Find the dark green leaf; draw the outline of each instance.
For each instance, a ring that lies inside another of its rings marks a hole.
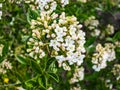
[[[49,76],[57,82],[59,82],[59,78],[57,74],[53,73],[48,73]]]
[[[31,60],[31,66],[33,70],[37,73],[42,74],[42,70],[39,64],[38,65],[35,61]]]
[[[87,54],[90,54],[94,52],[95,48],[96,47],[92,45],[88,47],[87,50]]]
[[[39,13],[35,10],[33,10],[29,9],[27,15],[27,21],[30,23],[32,19],[35,20],[36,20],[39,15]]]
[[[50,58],[47,62],[46,70],[47,69],[51,66],[51,64],[55,62],[55,58]]]
[[[9,43],[7,41],[4,45],[2,52],[3,57],[4,56],[7,55],[9,48]]]
[[[46,78],[43,76],[38,78],[38,82],[41,88],[43,88],[43,90],[46,90]]]
[[[85,46],[86,48],[92,44],[93,44],[96,39],[96,37],[92,37],[86,41]]]
[[[4,59],[4,57],[0,57],[0,64]]]
[[[113,38],[114,41],[120,40],[120,31],[116,33]]]
[[[16,57],[17,61],[21,63],[22,64],[26,65],[26,63],[27,65],[26,58],[21,55],[16,55]]]
[[[31,79],[32,80],[29,80],[25,82],[26,86],[30,87],[34,87],[35,85],[35,81]]]

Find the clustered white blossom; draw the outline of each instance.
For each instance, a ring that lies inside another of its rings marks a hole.
[[[114,34],[114,27],[115,26],[108,24],[106,30],[107,34],[110,35]]]
[[[46,13],[50,13],[55,10],[56,10],[57,5],[58,1],[59,3],[62,7],[65,7],[68,3],[69,5],[69,0],[25,0],[25,3],[28,3],[32,10],[38,9],[42,11],[46,11]]]
[[[9,61],[8,62],[6,58],[1,64],[0,62],[0,74],[5,74],[7,71],[8,70],[12,69],[12,66],[10,62]]]
[[[85,34],[82,30],[82,25],[78,22],[76,17],[74,16],[66,16],[64,11],[60,14],[54,13],[53,11],[55,10],[56,6],[56,2],[52,0],[48,0],[42,1],[43,0],[38,0],[39,4],[41,4],[44,6],[40,6],[41,11],[40,15],[41,16],[36,19],[38,20],[31,20],[31,35],[27,42],[27,50],[28,55],[36,60],[39,60],[49,55],[51,57],[55,57],[58,62],[59,67],[63,67],[64,70],[71,70],[71,65],[75,65],[77,66],[75,70],[75,72],[72,79],[71,78],[71,83],[78,82],[79,80],[83,80],[84,76],[84,67],[78,68],[83,62],[83,60],[85,56],[85,50],[84,45],[86,41],[85,40]],[[67,2],[63,0],[62,2]],[[52,4],[54,3],[55,5]]]
[[[66,18],[65,13],[62,13],[60,16],[60,20],[59,18],[58,25],[56,22],[51,25],[53,26],[55,31],[54,36],[50,41],[50,42],[49,46],[52,47],[53,47],[53,49],[59,54],[56,56],[56,60],[57,59],[60,66],[63,65],[64,62],[68,62],[70,66],[71,65],[76,63],[79,67],[83,62],[83,60],[85,56],[83,53],[85,53],[84,42],[85,44],[85,34],[81,29],[82,25],[80,24],[79,23],[76,18],[77,17],[71,16],[73,17],[67,17]],[[62,51],[62,52],[60,55],[59,52],[60,52]],[[52,37],[52,34],[51,35]]]
[[[2,7],[2,3],[0,3],[0,20],[2,16],[2,9],[1,11]]]
[[[80,86],[78,86],[70,88],[70,90],[82,90]]]
[[[56,11],[57,3],[55,0],[36,0],[36,4],[37,3],[39,8],[41,11],[45,11],[49,13],[53,12],[55,9]]]
[[[115,44],[116,47],[120,47],[120,41],[116,41]]]
[[[21,87],[16,87],[17,90],[27,90],[25,89],[24,88],[20,86]]]
[[[48,47],[49,48],[53,48],[51,55],[57,59],[60,67],[62,66],[65,70],[70,70],[69,64],[70,65],[77,64],[75,65],[80,66],[83,62],[84,56],[85,58],[84,52],[85,54],[84,42],[85,44],[85,34],[81,29],[82,25],[78,22],[75,16],[67,16],[66,18],[64,11],[59,17],[59,15],[54,13],[50,15],[50,14],[42,12],[42,14],[40,14],[40,18],[39,18],[36,20],[32,20],[31,24],[32,34],[31,39],[30,37],[27,43],[28,47],[27,51],[31,57],[35,59],[39,58],[43,58],[45,55],[44,48]],[[56,18],[60,19],[58,20],[58,22]]]
[[[0,44],[0,56],[2,56],[2,53],[4,45],[2,44]]]
[[[90,16],[87,20],[86,19],[84,23],[87,28],[92,31],[91,34],[93,36],[99,36],[100,34],[100,30],[98,29],[99,21],[94,17],[96,16]]]
[[[93,68],[95,71],[99,71],[107,66],[107,60],[109,62],[114,60],[116,58],[115,53],[115,49],[114,51],[115,46],[114,45],[110,43],[106,43],[104,48],[101,44],[97,44],[96,49],[96,53],[94,53],[92,58],[92,62],[94,65],[93,64]]]
[[[61,0],[62,7],[67,6],[65,5],[69,4],[69,0]]]
[[[45,53],[42,49],[43,42],[41,41],[36,40],[32,38],[30,38],[27,44],[29,45],[27,46],[30,46],[28,50],[27,48],[27,52],[29,53],[29,56],[33,57],[31,58],[37,59],[39,56],[39,58],[43,58],[45,55]],[[32,47],[32,48],[31,49],[31,47]]]
[[[113,84],[112,84],[110,79],[106,79],[108,80],[105,80],[105,86],[107,87],[111,90],[113,90]]]
[[[25,0],[25,4],[26,3],[30,4],[31,2],[35,2],[35,0]]]
[[[116,75],[116,80],[120,80],[120,64],[115,64],[112,70],[112,71],[114,75],[115,77]]]
[[[70,80],[71,85],[72,84],[80,81],[84,79],[84,68],[82,67],[78,68],[77,66],[75,69],[75,71],[72,78]]]
[[[50,87],[46,90],[54,90],[52,89],[54,88]]]

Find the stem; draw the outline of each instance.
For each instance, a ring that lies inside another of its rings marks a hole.
[[[8,84],[0,85],[0,87],[7,87],[14,86],[21,85],[21,83],[16,83],[18,84]]]

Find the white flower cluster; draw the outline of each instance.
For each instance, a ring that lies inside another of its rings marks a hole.
[[[39,57],[39,58],[43,58],[45,56],[45,52],[42,50],[43,42],[42,41],[39,41],[32,38],[30,38],[29,41],[27,43],[30,46],[30,48],[27,49],[27,52],[29,53],[29,56],[31,56],[32,58],[37,59]],[[33,30],[34,31],[34,30]],[[32,47],[32,48],[31,47]]]
[[[75,71],[72,78],[70,80],[71,85],[72,84],[80,81],[84,79],[84,68],[82,67],[78,68],[77,66],[75,69]]]
[[[78,87],[73,87],[69,89],[71,90],[82,90],[80,86],[76,86]]]
[[[26,3],[30,4],[31,2],[35,2],[35,0],[25,0],[25,4]]]
[[[52,24],[52,25],[54,29],[54,33],[55,31],[54,35],[52,34],[50,34],[54,36],[50,41],[50,45],[48,46],[53,47],[53,49],[59,54],[56,57],[56,58],[58,61],[60,66],[63,65],[61,64],[67,61],[69,64],[70,65],[74,64],[76,63],[79,67],[83,62],[83,60],[85,56],[83,53],[85,53],[84,42],[85,44],[85,34],[81,29],[82,25],[78,23],[76,17],[72,16],[73,17],[67,17],[66,18],[65,13],[63,13],[60,15],[60,19],[58,21],[58,25],[56,22]],[[62,51],[61,55],[59,52],[61,52]]]
[[[119,80],[120,80],[120,64],[115,64],[112,70],[112,71],[114,75],[115,77],[116,75],[116,79]]]
[[[2,56],[2,53],[4,45],[2,44],[0,44],[0,56]]]
[[[110,35],[114,34],[114,27],[115,26],[108,24],[106,30],[107,34]]]
[[[28,47],[27,51],[31,57],[35,59],[39,58],[43,58],[45,55],[45,49],[47,45],[49,49],[50,48],[53,48],[51,55],[55,57],[58,61],[60,68],[61,66],[66,70],[70,70],[69,64],[70,65],[77,64],[77,66],[80,66],[83,62],[84,56],[85,58],[84,52],[85,54],[84,42],[85,44],[85,34],[81,29],[82,25],[77,21],[76,17],[72,16],[70,16],[66,17],[64,11],[59,17],[58,14],[52,13],[54,14],[50,14],[42,12],[41,17],[36,20],[32,20],[31,25],[32,32],[32,36],[28,41],[27,43]],[[56,18],[60,19],[58,20],[58,22]],[[49,53],[49,50],[48,51]]]
[[[20,86],[21,87],[16,87],[17,90],[27,90],[25,89],[24,88]]]
[[[62,7],[67,6],[65,5],[69,4],[69,0],[61,0]]]
[[[65,7],[68,3],[69,5],[69,0],[25,0],[25,3],[28,3],[30,7],[34,10],[36,9],[40,9],[42,11],[48,11],[45,13],[50,13],[55,10],[56,10],[57,4],[58,1],[60,5],[61,4],[62,7]]]
[[[120,47],[120,41],[116,41],[115,44],[116,47]]]
[[[115,90],[113,88],[113,84],[112,84],[110,79],[107,79],[105,82],[105,86],[109,88],[111,90]]]
[[[46,90],[54,90],[52,89],[54,88],[50,87]]]
[[[94,65],[93,64],[93,68],[95,71],[99,71],[107,66],[107,61],[109,61],[109,62],[115,59],[116,58],[115,53],[115,49],[114,51],[115,46],[114,45],[110,43],[106,43],[104,48],[101,44],[98,44],[96,47],[96,53],[94,53],[92,58],[92,62]]]
[[[57,3],[55,0],[36,0],[36,4],[37,3],[40,10],[43,11],[47,11],[49,13],[53,12],[55,9],[56,11]]]
[[[99,36],[100,34],[100,30],[98,29],[99,21],[94,17],[96,16],[90,16],[87,20],[86,19],[84,23],[87,28],[92,31],[91,35],[94,36]]]
[[[27,51],[29,54],[29,56],[35,59],[43,58],[45,56],[45,52],[44,51],[49,49],[45,48],[48,47],[49,41],[50,40],[45,37],[50,37],[48,38],[52,37],[48,34],[50,34],[52,30],[53,29],[51,25],[49,25],[50,22],[56,18],[57,18],[58,15],[54,13],[52,14],[44,12],[43,12],[39,15],[41,16],[36,19],[38,20],[32,20],[31,23],[32,34],[31,39],[30,37],[27,43],[28,47]]]
[[[0,10],[0,20],[2,16],[2,11]],[[2,8],[2,3],[0,3],[0,9]]]
[[[10,62],[9,61],[8,62],[6,58],[1,64],[0,62],[0,74],[5,74],[6,73],[8,69],[12,69],[12,66]]]

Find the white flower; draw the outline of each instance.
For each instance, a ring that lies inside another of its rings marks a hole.
[[[0,3],[0,8],[2,8],[2,3]]]
[[[86,25],[88,29],[92,31],[91,34],[93,36],[99,36],[100,34],[100,30],[98,28],[99,22],[96,18],[95,16],[90,16],[86,21],[85,19],[84,25],[85,23],[85,27]]]
[[[2,11],[0,11],[0,18],[1,20],[2,12]],[[2,3],[0,3],[0,10],[2,7]]]
[[[106,30],[109,35],[110,35],[114,34],[114,26],[113,26],[109,24],[108,23]]]
[[[70,66],[65,63],[63,63],[62,66],[64,70],[66,70],[70,71],[71,70]]]
[[[0,18],[1,20],[2,12],[2,11],[0,11]]]
[[[74,66],[78,67],[79,66],[83,63],[85,55],[84,56],[85,50],[84,45],[86,41],[85,40],[85,33],[81,30],[82,26],[77,20],[78,19],[74,16],[66,16],[64,11],[63,13],[59,15],[55,13],[47,13],[44,11],[42,11],[40,15],[40,18],[37,18],[37,20],[32,20],[30,21],[34,23],[31,24],[32,33],[33,34],[29,39],[27,43],[28,47],[27,46],[28,55],[33,58],[39,60],[37,59],[41,59],[47,54],[47,50],[50,55],[49,57],[53,57],[57,60],[58,64],[58,66],[63,68],[65,70],[71,70],[71,67]],[[72,79],[76,82],[77,82],[85,77],[84,76],[81,69],[81,72],[76,72],[76,78]],[[80,77],[79,74],[82,74]],[[57,16],[57,20],[56,18]]]
[[[99,44],[96,46],[96,50],[97,52],[93,54],[92,61],[92,62],[94,65],[93,64],[93,69],[96,71],[100,71],[100,70],[105,68],[107,65],[107,61],[109,61],[109,62],[115,59],[116,57],[115,56],[114,45],[109,43],[106,43],[104,48],[101,44]]]
[[[63,7],[68,4],[69,4],[69,0],[61,0],[62,6]]]
[[[85,55],[80,55],[79,57],[78,55],[77,65],[80,66],[83,62],[84,57],[85,59]]]
[[[59,51],[59,48],[57,47],[60,47],[60,43],[56,40],[50,40],[50,42],[49,46],[53,47],[56,51]]]
[[[63,28],[61,28],[58,26],[56,26],[55,31],[58,37],[62,37],[63,35]]]
[[[17,87],[17,90],[27,90],[22,87]]]
[[[56,40],[62,42],[63,42],[63,38],[59,36],[60,37],[56,37]]]
[[[56,9],[57,5],[56,1],[52,0],[36,0],[36,4],[37,3],[40,10],[42,11],[46,11],[46,13],[51,13]]]
[[[78,68],[77,66],[75,69],[75,71],[72,78],[71,77],[70,83],[72,84],[80,81],[84,79],[84,68],[82,67]]]
[[[2,53],[4,45],[0,44],[0,56],[2,56]]]
[[[96,29],[90,34],[93,36],[99,36],[100,34],[100,30]]]
[[[115,64],[112,70],[113,75],[116,76],[116,80],[119,80],[120,78],[120,64]]]
[[[66,47],[69,46],[73,45],[75,43],[74,40],[72,40],[69,36],[67,37],[66,37],[65,41],[65,45]]]
[[[71,90],[82,90],[80,86],[76,86],[78,87],[73,87],[69,89]]]
[[[68,50],[69,52],[73,52],[75,49],[75,45],[70,45],[65,49]]]
[[[75,35],[76,29],[77,28],[70,28],[69,32],[71,36],[72,35]]]
[[[2,64],[1,62],[0,64],[0,73],[4,74],[7,73],[7,69],[12,69],[12,65],[7,59],[3,60]]]
[[[46,90],[54,90],[52,89],[54,88],[50,87]]]

